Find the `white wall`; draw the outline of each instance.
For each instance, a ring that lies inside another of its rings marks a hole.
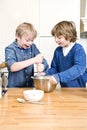
[[[80,29],[80,0],[41,0],[0,0],[0,39],[0,49],[1,47],[0,56],[0,62],[3,61],[4,61],[4,48],[9,44],[15,39],[15,30],[19,23],[20,24],[22,22],[31,22],[35,27],[39,33],[39,34],[35,41],[38,47],[46,58],[49,64],[50,64],[53,54],[54,50],[57,46],[57,44],[55,42],[53,37],[52,37],[50,32],[54,25],[58,22],[62,20],[72,20],[76,23],[78,34],[79,37]]]

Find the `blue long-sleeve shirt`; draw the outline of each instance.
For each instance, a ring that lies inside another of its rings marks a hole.
[[[47,74],[52,75],[53,75],[58,82],[60,82],[62,88],[63,87],[85,87],[85,86],[87,79],[86,63],[86,55],[82,46],[81,45],[76,43],[65,57],[63,54],[63,53],[62,49],[64,48],[60,47],[56,48],[55,52],[54,53],[53,59],[51,64],[51,68],[49,70],[48,68]]]
[[[7,47],[5,49],[5,59],[8,64],[8,87],[24,87],[28,86],[30,87],[34,87],[33,79],[31,79],[31,76],[35,75],[34,74],[34,65],[29,66],[21,70],[15,72],[11,72],[10,69],[11,65],[15,63],[16,62],[18,62],[26,60],[34,57],[41,52],[37,49],[37,48],[35,44],[33,43],[30,48],[26,49],[23,49],[19,47],[16,41],[16,39],[14,42]],[[44,69],[45,67],[44,71],[46,71],[48,68],[48,64],[46,60],[44,59],[43,59]]]

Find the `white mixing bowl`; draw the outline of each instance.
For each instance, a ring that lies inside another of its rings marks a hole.
[[[23,94],[25,99],[31,101],[40,101],[44,96],[44,91],[42,90],[24,90]]]

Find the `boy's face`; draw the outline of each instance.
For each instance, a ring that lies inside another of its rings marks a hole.
[[[65,39],[66,38],[62,35],[61,35],[57,37],[55,37],[55,39],[56,43],[60,46],[62,47],[66,47],[70,45],[70,41]]]
[[[29,35],[25,35],[23,36],[20,38],[21,37],[17,37],[17,41],[20,47],[25,49],[29,48],[32,44],[33,42],[33,38]]]

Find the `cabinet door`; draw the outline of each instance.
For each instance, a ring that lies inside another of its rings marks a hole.
[[[44,56],[47,60],[49,65],[51,64],[51,62],[54,52],[55,48],[58,46],[57,43],[56,44],[53,37],[45,37],[47,38],[41,37],[40,40],[40,50]]]
[[[40,15],[40,35],[43,36],[49,36],[51,35],[50,32],[54,25],[58,22],[62,20],[68,20],[72,21],[71,20],[75,22],[77,27],[78,33],[79,35],[80,19],[80,0],[75,0],[77,1],[73,0],[40,0],[40,7],[39,5],[40,9],[39,11]]]

